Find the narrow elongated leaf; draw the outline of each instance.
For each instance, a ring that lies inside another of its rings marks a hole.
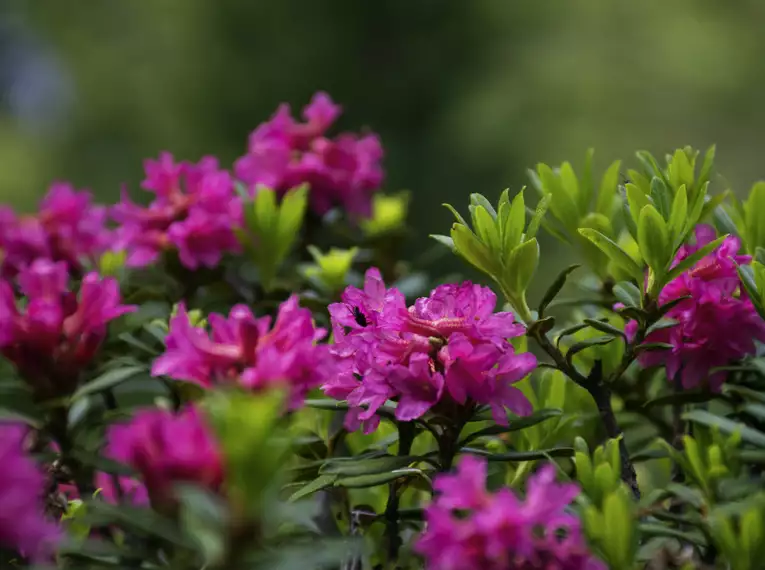
[[[328,460],[320,469],[320,474],[335,474],[341,476],[355,476],[375,474],[391,471],[402,468],[421,459],[416,456],[398,456],[388,455],[388,456],[369,458],[356,458],[348,460]]]
[[[570,447],[560,447],[530,451],[513,451],[502,453],[493,453],[485,450],[465,447],[461,449],[461,452],[485,457],[489,462],[517,462],[547,459],[551,457],[574,457],[574,449]]]
[[[716,398],[721,398],[720,394],[713,393],[707,390],[689,390],[676,393],[673,393],[658,397],[648,401],[644,405],[645,408],[658,407],[668,405],[683,405],[697,403],[704,403]]]
[[[635,278],[638,282],[642,281],[643,271],[633,259],[622,248],[609,238],[601,233],[590,228],[582,228],[578,230],[582,236],[588,239],[611,259],[616,264],[626,271],[631,277]]]
[[[641,256],[645,259],[655,275],[659,278],[663,275],[665,267],[673,253],[666,223],[657,209],[650,204],[643,207],[640,213],[638,224],[638,240]]]
[[[584,322],[592,328],[609,335],[616,337],[626,338],[626,335],[624,331],[606,322],[600,320],[587,318],[589,319],[584,319]]]
[[[686,187],[683,184],[676,192],[672,205],[668,223],[668,227],[673,247],[677,249],[684,236],[684,231],[687,224],[688,204]]]
[[[497,424],[477,431],[467,436],[460,442],[459,446],[464,446],[473,441],[481,437],[495,435],[517,431],[539,424],[554,417],[558,417],[562,415],[562,410],[558,409],[541,409],[528,416],[510,419],[508,427]]]
[[[429,237],[435,240],[444,245],[454,252],[456,252],[456,248],[454,243],[451,237],[442,235],[434,234],[430,234]]]
[[[560,292],[565,284],[568,276],[580,266],[579,263],[568,267],[559,273],[559,274],[547,290],[544,295],[539,305],[538,310],[539,318],[543,317],[545,310]]]
[[[635,307],[639,308],[641,306],[642,302],[640,289],[632,283],[624,281],[616,284],[613,290],[614,294],[619,301],[628,307]]]
[[[335,481],[334,486],[349,488],[365,488],[383,485],[404,477],[422,477],[429,480],[427,475],[422,470],[413,468],[407,468],[403,469],[398,469],[388,472],[356,476],[342,477]]]
[[[72,401],[74,401],[88,395],[111,389],[120,384],[140,374],[145,374],[148,370],[143,366],[132,366],[108,371],[80,387],[72,397]]]
[[[596,204],[596,212],[611,218],[613,211],[615,198],[617,191],[621,161],[617,160],[612,163],[606,171],[602,178]]]
[[[579,341],[573,344],[568,350],[566,354],[566,360],[570,363],[575,355],[584,350],[597,346],[601,346],[609,344],[615,340],[615,337],[611,336],[600,336]]]
[[[740,433],[742,441],[743,441],[765,449],[765,433],[739,422],[734,421],[728,418],[713,414],[705,410],[695,409],[683,415],[683,419],[711,427],[715,427],[719,428],[721,432],[727,434]]]
[[[529,240],[535,237],[543,220],[552,199],[551,195],[545,195],[541,197],[532,215],[525,233],[525,239]],[[564,237],[562,241],[566,241]]]
[[[314,493],[326,488],[333,486],[338,477],[336,474],[324,474],[315,479],[296,491],[289,497],[288,502],[294,502],[311,495]]]
[[[502,243],[503,251],[507,252],[511,251],[521,243],[525,224],[526,209],[525,207],[523,190],[515,196],[510,207],[508,216],[502,228]]]
[[[694,266],[704,257],[719,247],[728,236],[724,235],[709,243],[702,247],[698,250],[681,261],[668,272],[664,280],[664,283],[668,283],[680,275]]]

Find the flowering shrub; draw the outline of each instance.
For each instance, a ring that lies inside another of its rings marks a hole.
[[[541,163],[529,176],[539,200],[527,208],[528,192],[503,192],[495,204],[479,193],[470,195],[467,218],[448,205],[456,220],[447,235],[434,235],[433,247],[458,255],[473,271],[472,279],[442,283],[429,268],[400,260],[408,202],[405,194],[383,193],[382,145],[375,133],[327,135],[341,108],[320,92],[295,120],[286,105],[253,132],[245,151],[229,170],[211,155],[196,162],[178,161],[167,151],[145,164],[148,205],[135,204],[124,190],[119,205],[94,205],[90,194],[56,182],[32,216],[0,208],[0,562],[3,568],[342,569],[512,570],[681,568],[759,570],[765,555],[765,495],[762,484],[765,429],[765,183],[756,183],[745,200],[712,192],[714,151],[677,150],[663,161],[638,151],[635,170],[614,161],[596,181],[589,152],[580,177],[568,162],[555,169]],[[540,231],[558,239],[581,264],[563,268],[548,285],[533,281],[540,261]]]

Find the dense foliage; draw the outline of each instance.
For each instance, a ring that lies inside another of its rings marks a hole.
[[[165,153],[145,163],[148,204],[133,202],[127,188],[116,206],[95,206],[89,193],[57,182],[31,217],[0,208],[0,414],[0,538],[2,565],[89,569],[112,568],[230,569],[386,568],[446,570],[701,568],[756,570],[765,552],[765,424],[765,183],[756,183],[742,204],[727,192],[712,193],[714,151],[677,150],[663,161],[639,151],[634,171],[615,162],[596,177],[590,151],[579,175],[568,162],[556,168],[541,164],[528,174],[539,199],[528,208],[528,191],[503,191],[495,205],[481,194],[471,194],[467,219],[449,205],[456,219],[449,235],[436,235],[431,258],[453,251],[490,286],[430,275],[428,258],[412,265],[399,260],[412,235],[406,226],[407,194],[381,194],[383,145],[374,133],[330,133],[342,109],[319,92],[297,120],[285,105],[251,134],[244,155],[227,170],[211,155],[192,164]],[[582,263],[564,269],[533,308],[526,297],[540,262],[539,232],[546,232],[563,242]]]

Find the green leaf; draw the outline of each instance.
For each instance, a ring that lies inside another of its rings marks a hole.
[[[639,222],[639,216],[642,209],[651,203],[648,197],[639,187],[631,183],[625,184],[625,186],[630,215],[636,226]]]
[[[279,207],[278,220],[278,231],[277,238],[279,245],[280,263],[283,257],[287,255],[297,239],[301,228],[307,206],[308,196],[308,185],[304,184],[288,191],[284,196]]]
[[[486,244],[491,252],[500,252],[500,236],[496,225],[495,220],[483,206],[475,206],[473,210],[474,218],[474,230],[484,244]]]
[[[677,248],[680,244],[684,236],[684,232],[687,222],[688,206],[686,186],[681,186],[676,192],[672,205],[668,223],[668,227],[673,247]]]
[[[447,203],[441,204],[448,209],[454,216],[459,224],[460,224],[467,227],[469,225],[468,224],[465,220],[454,207]]]
[[[705,410],[695,409],[683,415],[683,419],[704,425],[708,427],[717,427],[721,433],[727,434],[740,433],[742,441],[746,442],[759,447],[765,448],[765,433],[739,422],[713,414]]]
[[[681,261],[670,270],[663,281],[664,283],[668,283],[686,271],[692,268],[703,258],[722,244],[722,243],[728,236],[724,235],[709,243],[702,247],[698,250]]]
[[[647,352],[651,351],[664,350],[670,350],[674,348],[672,344],[657,342],[650,343],[643,343],[639,345],[634,349],[636,353]]]
[[[113,505],[100,499],[86,501],[87,511],[83,518],[83,522],[92,526],[108,526],[115,525],[127,531],[136,533],[143,536],[158,537],[172,543],[188,548],[194,547],[189,540],[172,521],[149,509],[135,507],[124,505]]]
[[[718,394],[705,390],[689,390],[680,392],[667,394],[647,401],[643,406],[647,408],[669,405],[684,405],[698,403],[704,403],[722,397]]]
[[[365,488],[377,486],[389,483],[400,478],[417,476],[429,479],[422,470],[413,468],[406,468],[404,469],[399,469],[384,473],[345,477],[340,478],[335,481],[334,486],[338,487],[353,488]]]
[[[564,162],[561,166],[559,172],[560,181],[563,189],[570,198],[577,204],[579,215],[583,215],[586,211],[589,203],[581,204],[580,190],[578,180],[573,168],[569,162]]]
[[[530,221],[525,233],[526,240],[529,240],[535,237],[549,207],[552,197],[551,195],[544,195],[538,203],[534,212],[531,217]]]
[[[556,176],[550,167],[544,164],[538,164],[537,170],[545,192],[551,195],[552,199],[550,206],[553,214],[563,225],[570,232],[574,232],[578,223],[578,209],[575,201],[569,193],[563,188],[560,178]]]
[[[629,499],[620,491],[609,493],[605,498],[603,503],[604,525],[604,538],[602,542],[602,546],[606,552],[612,568],[628,570],[633,567],[633,561],[635,546],[633,535],[633,520]]]
[[[509,287],[512,292],[518,295],[526,291],[533,277],[536,270],[539,258],[539,247],[536,239],[532,238],[519,246],[512,251],[505,269],[504,281]]]
[[[86,396],[111,389],[120,384],[140,374],[145,374],[148,370],[143,366],[133,366],[131,367],[121,368],[110,370],[81,386],[73,395],[71,399],[75,401]]]
[[[545,293],[538,307],[538,314],[541,319],[547,307],[561,291],[569,275],[581,265],[578,264],[573,264],[561,271]]]
[[[451,237],[459,255],[469,263],[481,271],[491,276],[495,276],[495,263],[488,248],[482,243],[478,239],[473,232],[464,225],[454,224],[451,231]]]
[[[669,234],[665,221],[655,207],[649,204],[643,207],[640,213],[638,224],[638,242],[641,254],[659,280],[663,274],[665,267],[673,253],[670,242]]]
[[[575,343],[569,348],[566,354],[566,359],[569,364],[571,364],[573,357],[578,353],[584,350],[597,346],[601,346],[609,344],[616,339],[612,336],[600,336],[582,340]]]
[[[509,421],[509,425],[505,426],[496,424],[467,435],[458,445],[462,447],[481,437],[495,435],[517,431],[539,424],[549,419],[561,416],[563,412],[559,409],[540,409],[528,416],[514,418]]]
[[[705,154],[704,160],[697,181],[696,179],[696,184],[700,187],[710,181],[711,174],[713,169],[716,150],[715,145],[712,145]]]
[[[510,252],[521,243],[525,222],[525,207],[523,191],[521,190],[515,197],[512,202],[507,219],[504,224],[502,234],[503,251]]]
[[[594,191],[593,177],[592,172],[592,165],[594,153],[594,149],[591,148],[586,151],[583,173],[581,179],[581,183],[579,186],[579,198],[578,203],[580,211],[583,215],[588,212]]]
[[[610,218],[613,214],[614,203],[617,191],[619,179],[619,172],[622,161],[616,160],[608,168],[602,178],[598,195],[596,206],[596,212]]]
[[[461,449],[461,452],[485,457],[489,462],[518,462],[548,459],[551,457],[574,457],[574,449],[570,447],[561,447],[529,451],[513,451],[501,453],[495,453],[485,450],[465,447]]]
[[[648,179],[652,179],[655,176],[661,178],[667,185],[669,181],[665,175],[664,171],[660,168],[655,159],[648,151],[637,151],[636,156],[640,162]]]
[[[598,231],[588,228],[582,228],[578,230],[582,236],[588,239],[611,259],[615,264],[619,266],[639,282],[642,282],[643,276],[643,271],[633,259],[619,246],[609,238]]]
[[[662,180],[655,176],[651,181],[650,190],[651,199],[653,204],[661,215],[663,219],[669,218],[671,208],[670,205],[671,195],[670,191]]]
[[[616,337],[620,337],[626,339],[626,335],[624,331],[606,322],[600,320],[587,318],[588,319],[584,319],[584,323],[588,324],[592,328],[611,336]]]
[[[414,456],[399,456],[387,455],[382,457],[360,458],[340,458],[328,460],[319,470],[320,474],[333,474],[341,476],[355,476],[375,474],[391,471],[402,468],[412,463],[419,462],[421,458]]]
[[[484,208],[487,212],[491,216],[492,220],[496,220],[497,214],[494,208],[487,198],[482,195],[478,193],[472,193],[470,196],[470,201],[471,205],[476,206],[480,206]]]
[[[615,297],[627,307],[641,307],[642,302],[640,289],[632,283],[624,281],[616,284],[613,290]]]
[[[338,477],[336,474],[324,474],[315,479],[299,489],[289,497],[288,502],[292,503],[309,496],[323,489],[333,486]]]
[[[681,149],[677,149],[674,154],[671,162],[669,166],[669,171],[670,183],[674,188],[678,188],[684,184],[688,188],[692,187],[694,180],[694,170],[686,154]]]
[[[454,253],[456,253],[456,247],[451,237],[435,234],[430,234],[429,237],[444,245],[450,249]]]

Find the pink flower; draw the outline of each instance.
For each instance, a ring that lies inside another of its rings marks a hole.
[[[4,547],[16,549],[23,555],[35,561],[43,561],[51,557],[63,534],[58,526],[52,521],[47,519],[44,513],[45,476],[36,463],[24,452],[23,443],[27,430],[19,424],[0,424],[0,503],[0,542]]]
[[[204,387],[226,382],[234,382],[251,389],[260,390],[277,385],[286,385],[290,390],[292,407],[299,406],[308,391],[320,385],[331,371],[328,367],[333,364],[326,345],[316,344],[326,335],[326,331],[315,327],[309,310],[299,307],[297,296],[293,295],[280,306],[275,323],[271,328],[271,317],[256,318],[245,305],[237,305],[231,309],[228,318],[218,314],[210,314],[209,319],[211,333],[191,325],[185,307],[181,306],[176,316],[171,320],[169,333],[166,340],[166,352],[153,363],[152,372],[155,376],[164,375],[180,380],[190,381]]]
[[[92,205],[92,195],[86,191],[76,191],[69,183],[57,182],[52,185],[40,204],[39,212],[35,215],[18,217],[10,208],[0,208],[0,275],[10,278],[39,258],[65,262],[72,272],[82,271],[83,263],[95,264],[100,254],[107,249],[110,239],[110,232],[105,228],[106,208]]]
[[[346,428],[356,430],[363,422],[366,432],[376,429],[375,413],[388,399],[397,401],[396,416],[401,422],[420,418],[435,406],[459,406],[469,411],[479,404],[489,405],[497,422],[507,425],[507,409],[521,416],[531,413],[531,406],[525,396],[513,385],[531,372],[536,366],[536,358],[530,354],[516,354],[508,339],[524,334],[525,330],[510,313],[493,313],[497,298],[489,289],[470,283],[442,285],[407,309],[403,295],[395,289],[386,290],[378,269],[372,268],[367,272],[363,290],[348,286],[340,302],[329,306],[335,341],[332,349],[341,371],[323,385],[322,389],[330,397],[345,400],[353,407],[346,418]]]
[[[741,244],[737,238],[729,237],[714,251],[702,259],[693,267],[665,286],[658,297],[660,305],[685,297],[667,312],[666,316],[677,321],[677,325],[657,330],[647,335],[645,342],[671,344],[671,349],[644,352],[638,360],[643,367],[666,366],[667,376],[672,379],[679,375],[683,387],[688,389],[707,384],[712,390],[719,390],[726,377],[726,372],[713,370],[756,352],[755,341],[765,342],[765,324],[756,312],[750,300],[742,294],[736,265],[747,264],[752,260],[749,256],[736,255]],[[675,264],[716,238],[714,229],[709,226],[701,225],[696,228],[696,244],[682,246],[677,255]]]
[[[248,185],[254,194],[258,185],[263,185],[282,193],[304,183],[309,183],[312,209],[320,215],[339,205],[354,216],[368,217],[371,212],[371,195],[380,188],[384,175],[381,165],[383,151],[378,137],[373,134],[362,136],[347,133],[330,140],[324,134],[342,112],[325,93],[317,93],[303,112],[306,123],[294,121],[288,105],[282,104],[269,121],[259,126],[250,136],[247,154],[236,161],[235,168],[236,176]]]
[[[154,506],[166,506],[172,504],[173,485],[180,483],[194,484],[215,491],[220,489],[224,478],[223,459],[218,444],[200,412],[191,406],[176,414],[163,409],[151,409],[140,411],[127,423],[112,425],[108,430],[106,455],[111,459],[131,467],[139,474]],[[139,504],[145,501],[143,489],[129,478],[120,478],[120,486],[127,499]],[[102,474],[99,479],[111,499],[116,493],[111,478]]]
[[[234,191],[234,183],[229,173],[218,168],[217,160],[212,157],[204,157],[196,164],[186,162],[176,163],[170,153],[161,153],[158,160],[147,160],[144,166],[147,177],[142,184],[143,188],[155,194],[155,198],[146,208],[136,205],[123,190],[122,201],[112,209],[111,216],[119,224],[115,249],[127,251],[127,265],[138,267],[153,263],[165,250],[176,250],[183,265],[191,270],[203,266],[211,268],[218,264],[225,252],[239,252],[240,247],[232,229],[240,224],[242,216],[241,201]]]
[[[122,305],[117,281],[112,278],[102,278],[96,273],[88,273],[83,279],[78,292],[69,290],[66,263],[38,259],[18,275],[19,288],[26,300],[25,309],[17,308],[15,293],[9,281],[0,281],[0,352],[11,361],[42,396],[66,395],[77,386],[80,371],[90,362],[106,336],[107,323],[124,314],[136,310],[135,306]]]
[[[551,568],[565,570],[605,570],[605,566],[588,552],[581,530],[579,519],[565,510],[580,491],[576,485],[555,483],[555,466],[547,465],[528,480],[526,499],[522,501],[506,487],[493,494],[485,489],[486,461],[466,455],[461,461],[455,474],[440,475],[436,480],[435,487],[439,494],[425,512],[427,526],[414,548],[425,558],[427,570],[461,570],[469,568],[492,570]]]

